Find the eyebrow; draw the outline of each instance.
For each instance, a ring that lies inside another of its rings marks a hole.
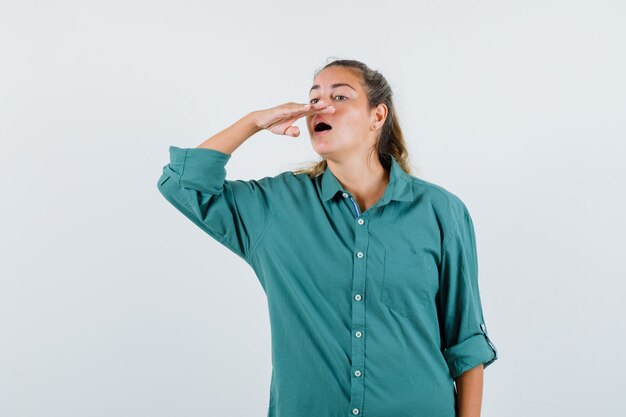
[[[334,88],[341,86],[347,86],[351,88],[355,91],[357,90],[352,87],[352,86],[346,83],[334,83],[336,84],[331,84],[330,87],[331,89]],[[309,92],[310,92],[315,89],[319,89],[320,87],[320,85],[316,85],[318,84],[312,86]]]

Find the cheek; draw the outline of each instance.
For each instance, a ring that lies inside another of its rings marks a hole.
[[[354,110],[347,110],[341,117],[341,125],[353,131],[361,132],[368,129],[368,122],[366,117],[361,112]]]

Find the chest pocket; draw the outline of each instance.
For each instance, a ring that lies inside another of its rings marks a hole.
[[[394,311],[405,316],[412,316],[419,315],[434,299],[438,284],[438,269],[436,263],[426,253],[418,252],[398,252],[385,251],[381,301]]]

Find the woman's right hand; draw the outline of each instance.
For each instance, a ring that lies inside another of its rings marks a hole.
[[[292,125],[296,120],[304,116],[311,115],[317,113],[334,113],[335,108],[320,100],[313,104],[308,104],[289,102],[269,109],[254,111],[254,119],[258,128],[262,130],[266,129],[276,134],[298,137],[300,132],[298,127]]]

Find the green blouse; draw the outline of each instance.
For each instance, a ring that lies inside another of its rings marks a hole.
[[[268,417],[379,417],[456,416],[458,408],[454,378],[482,363],[486,367],[498,358],[497,349],[488,337],[479,294],[476,242],[472,220],[465,204],[457,196],[442,187],[405,173],[392,156],[389,182],[381,199],[363,212],[352,196],[339,182],[329,168],[313,179],[289,171],[255,180],[226,180],[225,166],[232,155],[211,149],[169,147],[170,159],[158,181],[158,189],[173,206],[213,238],[251,265],[266,295],[270,317],[272,360]]]

